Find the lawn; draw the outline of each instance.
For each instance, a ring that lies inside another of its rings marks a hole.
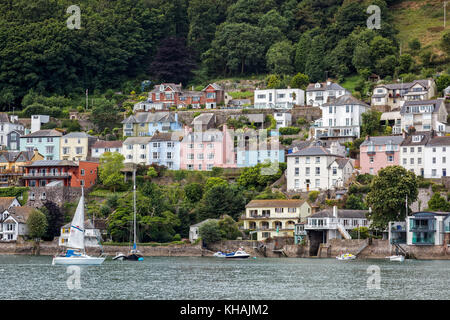
[[[340,83],[341,86],[348,90],[352,93],[354,93],[356,85],[360,79],[360,76],[358,75],[354,75],[345,78],[344,82]]]

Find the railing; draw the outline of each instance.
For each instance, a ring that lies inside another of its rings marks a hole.
[[[71,174],[66,172],[62,173],[58,172],[50,173],[52,172],[43,173],[39,173],[40,172],[36,173],[26,173],[25,172],[24,177],[28,178],[29,177],[67,177],[71,176]]]
[[[436,230],[434,225],[424,226],[412,226],[414,225],[410,226],[410,232],[435,232]]]

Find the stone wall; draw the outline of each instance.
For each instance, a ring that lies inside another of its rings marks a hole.
[[[143,256],[196,256],[211,255],[213,254],[201,248],[201,245],[171,245],[169,246],[159,246],[155,247],[149,246],[140,246],[139,249]],[[0,242],[0,254],[24,254],[29,255],[33,254],[34,243],[30,240],[25,242]],[[58,241],[57,239],[51,242],[43,241],[40,244],[40,255],[48,256],[52,256],[62,251],[62,248],[58,246]],[[118,251],[119,252],[127,253],[130,247],[126,246],[115,246],[103,245],[103,252],[110,257],[114,257]],[[93,255],[100,255],[102,249],[98,248],[86,248],[86,253]]]
[[[50,201],[56,204],[61,207],[64,203],[69,202],[77,202],[81,196],[81,187],[74,187],[56,186],[54,187],[30,187],[28,193],[28,197],[26,205],[38,208],[42,207],[46,201]],[[84,191],[87,195],[92,188],[85,188]],[[30,193],[34,193],[34,200],[30,200]],[[41,200],[41,195],[45,192],[46,198]]]

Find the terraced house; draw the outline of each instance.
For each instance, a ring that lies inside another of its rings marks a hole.
[[[138,112],[134,115],[132,115],[122,121],[123,127],[123,135],[128,137],[137,136],[149,136],[153,135],[156,131],[161,132],[166,132],[177,131],[182,130],[182,126],[178,121],[178,114],[174,113],[166,112],[157,112],[153,113],[147,112]]]
[[[361,173],[365,174],[366,173],[376,175],[380,169],[384,168],[391,165],[400,165],[400,145],[403,141],[403,136],[377,136],[375,137],[366,137],[366,139],[360,146],[360,161]]]
[[[244,223],[243,229],[256,231],[257,236],[257,240],[264,240],[268,238],[272,238],[278,236],[285,236],[294,237],[294,232],[295,224],[302,222],[306,222],[308,216],[312,215],[312,208],[306,200],[293,199],[287,200],[251,200],[246,206],[246,214],[240,218]]]
[[[70,160],[75,161],[86,160],[90,160],[91,156],[91,148],[93,144],[97,141],[97,138],[89,135],[84,132],[71,132],[61,138],[60,148],[61,148],[60,154],[62,160]]]
[[[444,99],[437,99],[435,100],[406,101],[400,111],[401,117],[401,126],[404,131],[409,132],[409,128],[413,128],[417,131],[429,131],[434,130],[437,135],[445,135],[448,131],[447,118],[448,114],[446,108]]]
[[[124,163],[133,163],[137,164],[150,165],[149,153],[149,149],[150,151],[149,145],[152,137],[128,137],[123,143],[122,154],[125,158]]]
[[[20,151],[32,151],[35,149],[37,149],[39,153],[45,157],[45,160],[60,160],[60,141],[63,134],[59,131],[52,129],[48,130],[39,130],[35,132],[25,135],[20,138]]]
[[[120,140],[112,141],[97,140],[92,146],[91,148],[91,152],[92,158],[99,158],[106,152],[115,152],[122,153],[123,141]]]
[[[23,175],[25,171],[23,166],[30,164],[35,161],[45,159],[36,149],[33,151],[6,151],[0,152],[0,186],[6,187],[11,186],[19,186],[21,182],[20,180]]]
[[[180,167],[180,142],[183,137],[181,132],[170,132],[168,133],[155,133],[151,138],[149,145],[149,162],[159,165],[165,166],[171,170],[178,170]]]

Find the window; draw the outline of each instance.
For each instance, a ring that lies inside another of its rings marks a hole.
[[[407,153],[407,148],[405,147],[403,147],[403,153]]]
[[[310,163],[310,157],[306,157],[305,163],[308,164]]]
[[[188,170],[193,170],[194,166],[192,164],[188,164],[187,167]]]
[[[209,160],[215,159],[214,158],[214,153],[209,153],[207,157]]]
[[[410,164],[413,165],[414,163],[414,158],[410,158]]]
[[[76,154],[82,154],[83,152],[83,147],[76,147]]]
[[[54,150],[54,147],[52,146],[47,146],[46,149],[46,153],[48,154],[52,154]]]
[[[332,169],[332,173],[333,175],[337,175],[337,167],[333,167]]]
[[[65,154],[65,155],[70,153],[70,147],[63,147],[63,154]]]
[[[422,158],[418,158],[417,161],[417,162],[419,165],[422,164]]]
[[[295,157],[295,164],[299,164],[299,157]]]
[[[47,140],[47,142],[53,142],[53,138],[52,137],[48,137]]]
[[[194,158],[194,154],[193,153],[189,153],[187,156],[188,160],[193,160]]]
[[[407,163],[407,159],[405,158],[403,158],[403,165],[406,165]]]
[[[295,176],[299,176],[299,170],[300,170],[297,166],[295,169]]]
[[[153,145],[154,148],[159,148],[160,147],[160,143],[158,142],[154,142]]]
[[[294,188],[297,189],[299,188],[299,179],[295,179],[294,182]]]
[[[146,155],[145,154],[141,154],[140,157],[141,159],[145,159],[146,157]]]
[[[189,149],[193,149],[194,148],[194,144],[189,144],[188,147]]]
[[[387,159],[388,162],[393,162],[394,160],[394,156],[388,156]]]
[[[414,147],[411,147],[410,150],[411,153],[414,153]]]
[[[320,163],[320,157],[316,157],[315,159],[315,163]]]
[[[169,148],[173,148],[174,146],[174,142],[167,142],[167,147]]]
[[[316,167],[315,170],[316,177],[318,175],[320,175],[320,167]]]
[[[437,171],[436,169],[432,169],[432,174],[433,178],[435,175],[436,177]]]
[[[315,187],[318,188],[320,187],[320,179],[316,179],[315,182]]]
[[[159,153],[157,152],[153,152],[152,155],[153,160],[154,159],[158,159],[159,157]]]
[[[26,141],[28,143],[32,143],[33,142],[33,138],[27,138]]]
[[[417,149],[418,153],[420,153],[422,152],[422,147],[418,147],[418,151]]]
[[[202,164],[199,164],[198,166],[198,170],[202,170]]]
[[[79,171],[81,172],[81,176],[84,176],[85,175],[85,171],[86,170],[82,169]]]
[[[436,148],[434,146],[432,149],[432,152],[436,152]]]
[[[171,152],[167,152],[166,158],[168,159],[172,159],[172,153]]]
[[[446,157],[442,157],[442,163],[445,164],[446,162]]]
[[[207,170],[212,170],[213,166],[213,164],[207,164]]]
[[[203,153],[199,153],[198,155],[197,153],[197,159],[199,160],[203,160],[204,158],[204,154]]]
[[[374,162],[374,157],[369,157],[369,162],[372,163]]]
[[[436,159],[434,156],[432,159],[432,163],[435,164],[436,164]]]
[[[143,144],[139,147],[142,149],[146,149],[146,145],[144,144]]]
[[[445,178],[446,174],[446,168],[443,168],[442,171],[442,176],[444,176]]]
[[[275,213],[283,213],[283,208],[275,208]]]

